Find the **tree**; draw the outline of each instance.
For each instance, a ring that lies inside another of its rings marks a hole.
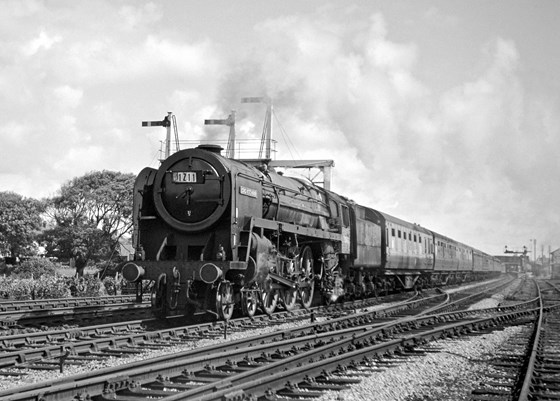
[[[56,227],[44,234],[48,245],[47,249],[60,257],[75,257],[77,273],[81,275],[88,261],[108,257],[118,244],[121,237],[129,233],[132,227],[132,210],[134,175],[104,170],[91,172],[81,177],[75,178],[63,185],[59,195],[49,200],[47,212],[55,221]]]
[[[41,214],[44,209],[44,203],[35,199],[22,197],[21,195],[11,192],[0,192],[0,247],[2,252],[9,252],[13,258],[19,255],[30,256],[33,252],[33,243],[42,227],[42,221]]]
[[[82,223],[77,224],[59,225],[44,232],[42,239],[47,245],[47,252],[51,255],[55,256],[60,259],[74,259],[77,275],[82,276],[85,268],[90,260],[96,261],[106,257],[110,256],[114,242],[106,232],[95,227]]]

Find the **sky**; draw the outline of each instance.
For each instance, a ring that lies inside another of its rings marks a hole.
[[[160,127],[141,127],[141,121],[161,120],[170,110],[176,116],[179,139],[208,142],[227,137],[227,127],[204,127],[204,119],[224,118],[235,109],[237,138],[260,138],[265,106],[239,103],[243,96],[269,96],[274,104],[277,159],[331,159],[335,163],[331,189],[359,203],[416,223],[491,254],[503,254],[505,244],[511,250],[537,247],[537,256],[560,247],[560,48],[556,40],[560,35],[560,2],[553,0],[443,0],[439,1],[365,0],[201,1],[83,0],[0,0],[0,189],[38,199],[55,195],[65,182],[91,171],[108,170],[137,174],[144,166],[159,167],[159,149],[166,132]]]

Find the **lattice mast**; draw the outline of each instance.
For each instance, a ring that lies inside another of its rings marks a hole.
[[[233,159],[235,158],[235,114],[236,114],[235,110],[232,110],[229,116],[225,119],[208,119],[204,120],[204,125],[224,125],[229,126],[230,130],[229,129],[229,134],[226,151],[226,157]]]

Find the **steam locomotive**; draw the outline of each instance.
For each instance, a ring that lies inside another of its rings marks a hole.
[[[262,166],[256,166],[222,156],[220,146],[203,145],[175,153],[163,161],[159,169],[145,168],[137,177],[134,190],[134,234],[135,259],[123,267],[123,276],[131,282],[152,284],[152,306],[156,314],[163,316],[182,314],[192,317],[209,314],[219,319],[230,319],[234,312],[252,317],[259,309],[270,315],[278,306],[290,311],[301,304],[305,309],[318,302],[331,303],[341,299],[376,296],[381,293],[440,285],[490,277],[504,271],[498,259],[418,225],[404,221],[374,209],[359,205],[344,197],[302,179],[288,177]]]

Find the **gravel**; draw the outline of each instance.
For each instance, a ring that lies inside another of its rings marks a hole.
[[[472,392],[484,379],[483,372],[490,368],[490,363],[499,347],[522,330],[520,326],[516,326],[475,337],[468,337],[456,340],[450,339],[442,340],[429,344],[422,349],[433,351],[422,356],[411,357],[409,361],[401,363],[384,371],[365,378],[350,389],[339,392],[330,391],[317,400],[324,401],[369,401],[373,399],[377,401],[426,401],[430,400],[451,401],[469,400]]]
[[[304,322],[292,323],[294,322],[280,325],[273,325],[245,332],[228,333],[226,341],[223,337],[212,339],[205,339],[189,342],[160,349],[147,351],[140,354],[127,355],[124,357],[116,357],[112,356],[99,361],[92,361],[82,365],[65,365],[63,374],[58,371],[47,370],[11,369],[3,369],[2,372],[15,372],[19,375],[23,373],[23,376],[4,376],[0,375],[0,391],[29,384],[54,380],[71,375],[75,375],[105,368],[119,366],[125,364],[177,353],[203,347],[249,337],[250,336],[256,336],[271,332],[278,331],[305,325],[309,322]]]
[[[373,396],[377,400],[404,400],[408,401],[431,400],[459,400],[468,398],[457,398],[456,394],[449,398],[441,398],[445,393],[455,394],[460,391],[468,395],[466,378],[478,378],[478,365],[464,362],[482,358],[490,358],[493,351],[502,341],[506,341],[515,332],[515,327],[478,337],[471,337],[463,340],[441,341],[436,344],[441,352],[428,354],[422,358],[402,364],[366,379],[349,391],[332,393],[322,398],[324,400],[371,400]],[[250,336],[256,336],[273,331],[278,331],[303,325],[307,322],[268,326],[248,332],[229,333],[226,341],[222,338],[201,340],[125,357],[109,357],[101,361],[93,361],[83,365],[65,365],[64,372],[18,369],[10,369],[22,376],[0,376],[0,391],[39,382],[55,380],[70,375],[85,373],[104,368],[118,366],[128,363],[180,352]],[[495,307],[504,298],[502,294],[495,295],[472,306],[471,309],[477,309]],[[440,394],[435,398],[422,398],[421,394]],[[381,304],[367,309],[380,309],[390,304]],[[454,383],[451,387],[444,383]]]

